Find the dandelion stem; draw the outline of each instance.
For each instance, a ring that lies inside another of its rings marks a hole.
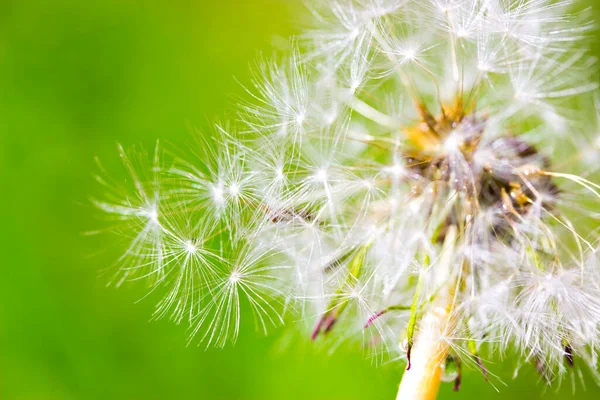
[[[445,289],[441,290],[439,295],[433,302],[431,309],[425,313],[419,324],[415,337],[411,357],[411,368],[405,371],[398,391],[397,400],[434,400],[437,396],[442,377],[444,363],[449,351],[449,343],[444,339],[448,334],[448,330],[452,328],[452,322],[450,318],[453,300],[453,286],[448,278],[449,283]],[[441,264],[446,264],[452,261],[452,253],[455,246],[456,234],[456,226],[450,226],[444,242],[444,255],[441,259]],[[448,271],[447,265],[439,265],[439,271]]]
[[[426,314],[421,321],[421,325],[415,341],[415,345],[412,351],[411,369],[405,372],[400,385],[397,400],[434,400],[437,396],[442,376],[442,368],[449,349],[448,344],[442,338],[447,326],[449,318],[449,312],[446,307],[438,306]]]

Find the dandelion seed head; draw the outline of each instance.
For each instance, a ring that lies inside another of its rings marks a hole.
[[[119,190],[100,177],[108,196],[94,203],[119,225],[115,230],[128,241],[118,264],[119,280],[148,279],[153,289],[167,292],[156,314],[188,321],[198,341],[221,346],[237,337],[244,308],[253,314],[261,332],[284,321],[283,315],[298,313],[311,327],[306,336],[330,344],[357,337],[378,361],[408,359],[418,341],[433,341],[446,347],[447,380],[459,379],[452,367],[460,363],[487,371],[483,359],[516,351],[521,363],[531,363],[549,383],[584,365],[596,372],[600,345],[600,284],[597,222],[600,187],[591,177],[600,152],[597,114],[576,111],[576,104],[592,104],[596,92],[595,61],[586,51],[591,25],[584,13],[571,12],[572,0],[338,0],[308,3],[313,25],[291,45],[290,55],[278,61],[260,61],[235,123],[216,126],[215,133],[203,136],[189,160],[156,154],[144,157],[148,168],[119,149],[128,179]]]

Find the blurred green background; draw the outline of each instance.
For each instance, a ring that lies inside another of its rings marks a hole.
[[[144,287],[134,284],[118,290],[104,287],[107,279],[98,272],[118,256],[118,251],[100,237],[85,236],[83,232],[103,226],[89,205],[89,197],[99,191],[92,177],[97,171],[94,156],[109,164],[117,164],[116,142],[150,148],[158,137],[180,146],[190,141],[190,127],[203,129],[230,110],[235,96],[244,93],[237,81],[249,83],[249,66],[260,51],[269,54],[273,45],[294,32],[301,7],[298,2],[269,0],[172,1],[124,0],[84,1],[0,0],[0,147],[2,275],[0,279],[0,399],[393,399],[403,367],[396,365],[374,366],[358,349],[340,351],[330,356],[303,337],[281,350],[278,332],[265,339],[247,323],[236,346],[216,350],[188,345],[185,327],[165,321],[149,322],[154,302],[142,299]],[[452,393],[449,385],[444,385],[440,399],[509,398],[571,398],[571,385],[567,384],[557,393],[543,389],[534,373],[528,368],[513,382],[509,369],[499,363],[488,366],[509,384],[498,392],[475,371],[466,374],[461,394]],[[578,386],[576,399],[599,399],[600,392],[590,380],[587,391]]]

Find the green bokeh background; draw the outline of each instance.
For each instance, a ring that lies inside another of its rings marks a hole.
[[[255,332],[251,323],[246,323],[236,346],[209,350],[187,344],[186,328],[166,321],[150,322],[154,301],[141,299],[145,292],[140,284],[118,289],[104,287],[107,279],[98,272],[119,254],[104,237],[86,236],[85,232],[102,226],[88,200],[100,190],[94,181],[96,155],[108,165],[117,165],[116,144],[153,146],[157,137],[181,146],[190,141],[191,128],[207,129],[209,122],[223,117],[243,90],[238,82],[249,83],[249,66],[260,51],[269,54],[273,45],[294,32],[301,8],[298,2],[277,0],[164,1],[132,0],[46,1],[0,0],[0,232],[1,238],[0,317],[0,399],[393,399],[402,370],[400,365],[375,366],[357,349],[340,350],[331,356],[313,346],[307,338],[301,336],[290,346],[281,348],[281,330],[266,338]],[[441,399],[511,398],[572,398],[569,383],[557,392],[543,389],[534,373],[528,368],[513,382],[509,369],[499,363],[488,366],[509,385],[498,384],[499,393],[475,371],[466,374],[461,394],[452,393],[448,384],[442,388]],[[600,392],[590,380],[586,392],[578,384],[577,399],[599,399]]]

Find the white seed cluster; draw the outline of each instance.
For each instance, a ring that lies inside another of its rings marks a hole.
[[[122,185],[106,184],[108,195],[96,204],[119,222],[117,229],[127,240],[116,280],[143,279],[165,294],[155,313],[190,322],[195,339],[221,346],[237,336],[243,308],[251,310],[260,329],[282,322],[284,313],[301,314],[312,326],[314,338],[336,345],[341,338],[358,338],[379,356],[405,357],[429,313],[441,304],[450,316],[442,339],[448,343],[451,359],[482,365],[482,353],[505,354],[515,349],[522,363],[532,363],[549,382],[584,363],[596,372],[600,333],[600,259],[596,229],[600,207],[600,186],[593,181],[593,170],[600,160],[594,59],[586,53],[586,39],[594,33],[585,11],[575,12],[571,0],[330,0],[310,5],[313,26],[293,41],[286,60],[260,62],[248,103],[240,105],[238,120],[202,137],[188,157],[170,156],[158,149],[153,157],[120,153],[131,178]]]

